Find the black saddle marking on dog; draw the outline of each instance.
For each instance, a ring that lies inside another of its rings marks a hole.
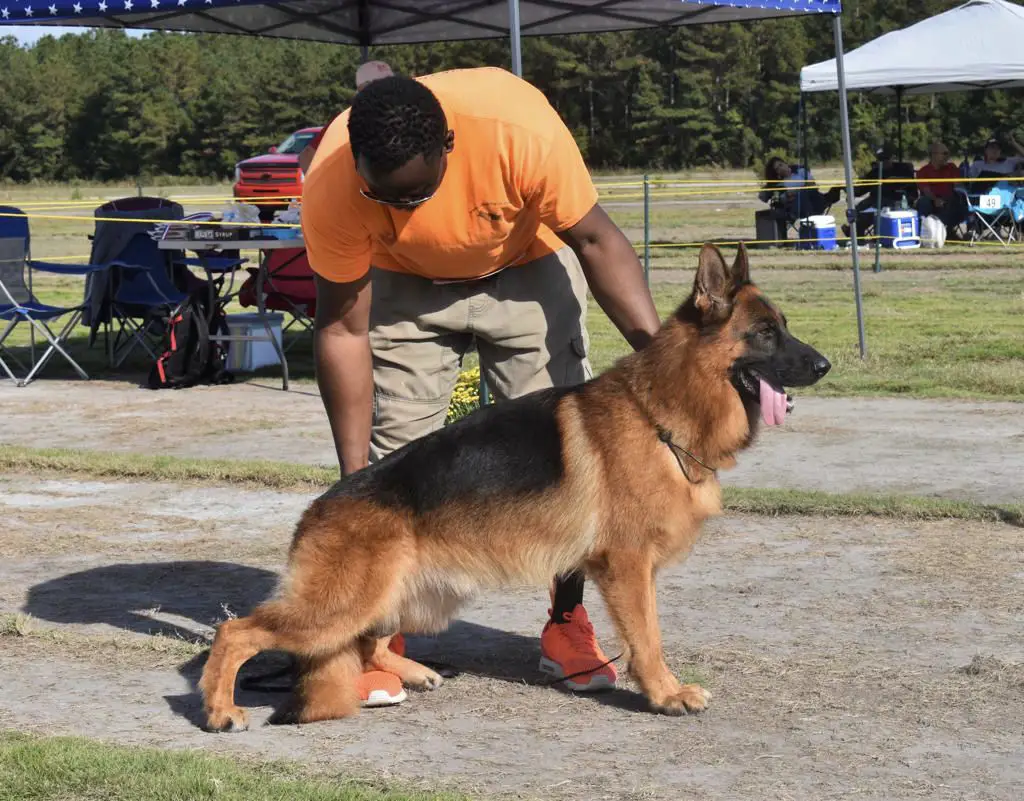
[[[518,398],[485,406],[460,420],[403,447],[376,463],[339,481],[322,498],[354,498],[370,500],[389,507],[409,510],[416,514],[429,512],[452,502],[482,500],[540,492],[557,484],[564,475],[561,434],[555,413],[561,398],[580,390],[580,386],[540,390]]]

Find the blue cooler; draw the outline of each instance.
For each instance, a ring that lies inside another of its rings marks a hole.
[[[883,247],[901,249],[921,247],[920,232],[920,223],[917,211],[910,209],[898,209],[894,210],[885,209],[877,216],[877,232]]]
[[[797,248],[807,250],[819,249],[824,250],[837,250],[837,238],[835,217],[828,215],[814,215],[800,220]]]

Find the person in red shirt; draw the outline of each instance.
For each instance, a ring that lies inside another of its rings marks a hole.
[[[961,179],[960,169],[949,161],[950,152],[946,145],[937,141],[930,146],[929,155],[929,162],[917,170],[916,176],[919,181],[920,196],[917,203],[917,209],[921,217],[932,215],[938,216],[949,230],[965,218],[965,211],[961,197],[954,190],[954,184]]]

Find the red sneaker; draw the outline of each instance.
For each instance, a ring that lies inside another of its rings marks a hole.
[[[362,706],[367,708],[396,705],[406,700],[407,696],[400,679],[393,674],[376,670],[363,672],[358,682],[361,701]]]
[[[584,607],[581,603],[570,613],[564,613],[564,623],[554,623],[549,620],[542,631],[540,670],[559,679],[572,690],[582,692],[593,692],[613,688],[617,679],[617,672],[597,643],[595,632]]]

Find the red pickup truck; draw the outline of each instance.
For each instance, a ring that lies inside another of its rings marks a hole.
[[[286,138],[280,145],[270,148],[269,153],[244,160],[236,164],[233,191],[234,197],[242,201],[251,202],[261,207],[261,218],[268,222],[276,209],[287,208],[291,198],[300,197],[302,192],[303,175],[298,165],[298,156],[312,139],[321,131],[323,127],[309,127],[297,130]],[[280,198],[280,202],[273,199]]]

